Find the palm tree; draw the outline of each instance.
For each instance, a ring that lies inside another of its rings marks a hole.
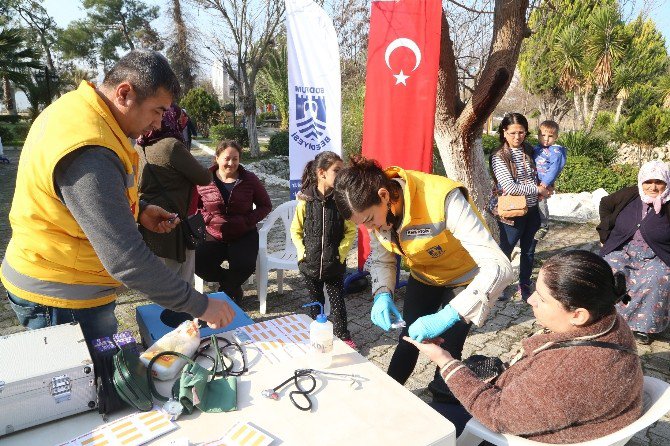
[[[271,99],[277,105],[281,120],[280,129],[288,129],[289,120],[288,113],[289,104],[288,87],[288,64],[287,47],[285,39],[277,39],[278,43],[268,56],[266,62],[261,71],[263,79],[267,85]]]
[[[579,99],[583,81],[582,74],[584,64],[583,53],[583,40],[582,30],[574,24],[563,29],[558,36],[554,48],[556,52],[558,64],[557,68],[561,74],[559,81],[559,85],[564,91],[568,93],[572,92],[575,110],[578,122],[584,122],[585,118]]]
[[[593,80],[597,89],[589,119],[585,131],[590,132],[595,122],[603,93],[610,87],[613,77],[613,65],[623,58],[626,46],[626,39],[621,18],[617,8],[610,6],[605,6],[594,11],[590,21],[589,33],[590,37],[587,46],[587,53],[595,62],[595,67],[593,71]]]
[[[637,81],[633,68],[627,63],[622,65],[615,70],[613,81],[614,86],[617,91],[617,95],[618,103],[614,119],[614,123],[618,123],[621,115],[621,111],[625,101],[628,99],[630,90]]]
[[[39,54],[32,48],[25,45],[25,40],[21,29],[2,29],[0,32],[0,79],[2,79],[4,100],[7,111],[12,114],[16,114],[13,93],[10,82],[19,84],[30,81],[29,68],[40,68]]]

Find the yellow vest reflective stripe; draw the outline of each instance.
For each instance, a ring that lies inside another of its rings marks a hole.
[[[7,289],[21,298],[41,304],[65,308],[88,308],[106,304],[114,300],[120,283],[111,277],[103,266],[81,228],[57,195],[53,181],[55,167],[64,156],[84,146],[103,146],[115,152],[124,166],[126,174],[126,194],[129,205],[136,219],[139,211],[136,180],[138,156],[105,103],[97,93],[92,83],[82,82],[78,89],[64,95],[42,112],[31,126],[20,159],[13,202],[9,217],[12,228],[12,235],[0,272],[0,278]]]
[[[403,192],[404,206],[404,216],[398,232],[401,249],[375,230],[378,240],[388,250],[403,256],[412,276],[423,283],[440,286],[458,286],[468,284],[478,272],[477,265],[461,244],[446,227],[445,214],[445,201],[448,193],[460,187],[480,221],[485,222],[469,197],[466,189],[459,183],[451,179],[390,166],[386,171],[387,177],[404,179],[405,187]]]

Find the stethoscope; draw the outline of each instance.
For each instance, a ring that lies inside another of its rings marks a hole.
[[[311,411],[313,404],[310,395],[316,388],[317,384],[315,374],[344,377],[351,379],[350,386],[357,388],[362,387],[362,382],[367,381],[367,379],[361,376],[352,374],[345,374],[322,371],[314,369],[298,369],[294,371],[293,375],[272,389],[263,390],[261,393],[264,397],[278,401],[280,398],[278,391],[287,384],[292,382],[298,390],[289,391],[289,397],[293,405],[300,410],[305,411]],[[311,383],[310,388],[304,387],[301,383],[301,378],[307,378]],[[301,396],[306,401],[306,405],[301,405],[296,399]]]

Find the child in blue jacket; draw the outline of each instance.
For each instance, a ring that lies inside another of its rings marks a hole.
[[[565,148],[553,143],[558,139],[559,125],[555,121],[547,120],[540,123],[538,135],[539,144],[533,148],[533,156],[537,169],[538,179],[542,186],[553,188],[555,182],[565,165],[567,156]],[[542,198],[537,205],[540,211],[541,225],[535,236],[536,241],[541,239],[548,233],[548,220],[549,214],[547,200]]]

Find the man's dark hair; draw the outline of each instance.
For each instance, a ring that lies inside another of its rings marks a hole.
[[[140,101],[154,95],[160,87],[172,94],[174,101],[178,98],[181,88],[177,78],[165,57],[156,51],[140,50],[134,50],[123,56],[105,75],[103,85],[110,88],[116,87],[120,83],[126,81],[132,85]]]

